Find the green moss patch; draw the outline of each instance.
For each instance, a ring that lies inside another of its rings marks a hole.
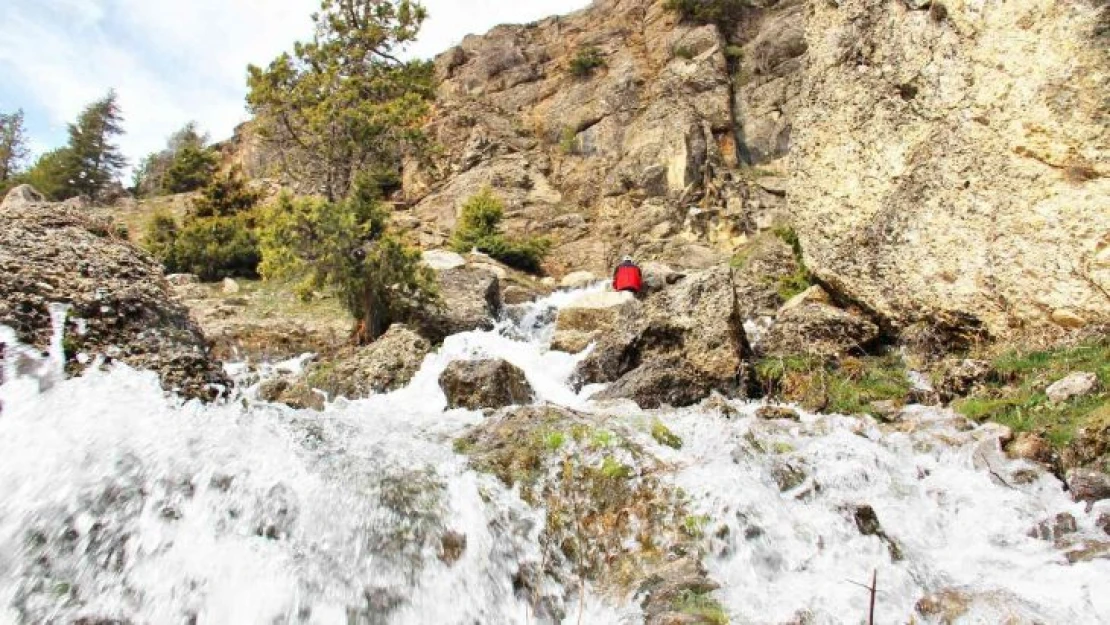
[[[765,358],[756,364],[756,372],[765,394],[787,402],[797,403],[809,410],[847,414],[877,414],[872,407],[872,402],[890,400],[899,403],[905,402],[912,388],[907,376],[907,370],[898,353],[891,353],[883,356],[848,357],[832,362],[810,357]]]

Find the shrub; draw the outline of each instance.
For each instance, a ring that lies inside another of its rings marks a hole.
[[[360,176],[346,200],[338,203],[317,198],[295,199],[285,193],[267,210],[261,240],[263,260],[261,270],[265,278],[300,278],[298,289],[303,298],[318,288],[333,288],[357,322],[355,337],[363,343],[380,337],[392,323],[412,319],[418,310],[437,303],[434,273],[420,263],[420,251],[404,244],[388,227],[389,211],[380,201],[376,184],[366,176]]]
[[[489,188],[485,188],[464,204],[458,225],[452,237],[450,246],[455,251],[461,253],[477,250],[514,268],[533,273],[540,273],[542,260],[550,250],[551,242],[545,238],[508,239],[502,232],[500,225],[504,215],[503,203]]]
[[[740,19],[743,10],[751,6],[750,0],[667,0],[664,6],[666,9],[677,13],[683,21],[707,24],[715,24],[722,25],[731,23]]]
[[[569,155],[575,154],[578,150],[577,133],[573,127],[564,127],[560,134],[560,138],[559,143],[560,149],[564,154]]]
[[[605,66],[605,61],[601,53],[597,48],[590,46],[579,49],[576,55],[571,61],[570,70],[573,75],[578,78],[585,78],[591,75],[595,69]]]
[[[736,62],[744,57],[744,51],[742,47],[737,45],[728,45],[724,51],[725,57]]]
[[[256,227],[254,208],[261,195],[251,191],[238,171],[234,170],[227,175],[213,179],[193,204],[189,213],[180,226],[170,214],[162,212],[155,214],[148,223],[143,246],[161,262],[168,273],[194,273],[203,281],[214,281],[229,277],[257,278],[261,255]]]

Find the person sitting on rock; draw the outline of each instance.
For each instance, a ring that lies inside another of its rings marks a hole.
[[[623,260],[617,268],[614,274],[613,285],[614,290],[619,292],[624,291],[629,291],[633,293],[639,293],[642,288],[642,274],[640,269],[634,262],[631,256],[625,256]]]

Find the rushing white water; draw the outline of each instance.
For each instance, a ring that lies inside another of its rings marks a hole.
[[[153,374],[118,365],[51,385],[60,368],[61,336],[46,361],[13,346],[11,332],[0,329],[7,351],[0,418],[0,623],[70,623],[82,618],[141,623],[259,624],[280,623],[543,623],[513,583],[523,569],[540,566],[543,510],[532,509],[492,477],[473,472],[453,449],[453,440],[484,418],[479,412],[447,410],[437,377],[452,359],[502,357],[523,369],[541,400],[618,419],[651,451],[675,468],[671,479],[688,493],[707,530],[705,565],[722,588],[714,594],[734,623],[783,623],[807,613],[810,623],[859,623],[865,619],[869,594],[850,582],[866,582],[878,571],[877,622],[906,622],[925,593],[955,587],[971,599],[966,622],[1110,622],[1110,596],[1099,592],[1110,578],[1110,560],[1067,563],[1063,547],[1027,536],[1029,528],[1064,511],[1078,519],[1078,538],[1096,538],[1095,513],[1069,500],[1055,479],[991,454],[992,429],[964,429],[941,410],[918,409],[906,430],[883,429],[867,419],[805,414],[802,423],[766,422],[752,417],[755,406],[734,402],[733,418],[702,408],[645,413],[630,405],[597,406],[568,387],[568,378],[581,357],[547,350],[553,310],[576,296],[561,292],[493,331],[452,335],[403,390],[360,401],[336,401],[320,414],[256,402],[252,389],[221,406],[166,398]],[[538,591],[566,614],[565,623],[641,623],[636,600],[605,600],[583,585],[565,588],[551,582]],[[862,535],[848,509],[870,505],[902,559],[878,536]],[[678,450],[656,444],[647,431],[657,418],[685,440]],[[466,536],[458,562],[449,562],[452,537]],[[785,470],[799,477],[784,492],[775,478]],[[1026,480],[1007,479],[1025,470]]]

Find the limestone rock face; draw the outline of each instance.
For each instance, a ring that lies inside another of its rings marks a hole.
[[[528,404],[534,399],[534,392],[521,369],[503,360],[484,360],[480,361],[453,361],[440,376],[440,385],[447,397],[449,407],[476,410]]]
[[[427,130],[446,151],[431,164],[408,162],[403,176],[406,196],[414,203],[409,221],[426,247],[441,245],[450,235],[464,201],[487,184],[506,202],[506,227],[511,234],[544,234],[555,244],[546,266],[555,275],[583,269],[607,277],[620,256],[631,253],[640,261],[661,260],[678,269],[703,269],[725,260],[742,236],[754,227],[770,227],[771,217],[786,212],[781,188],[772,192],[728,171],[749,150],[734,120],[735,108],[762,163],[779,158],[789,146],[792,107],[800,86],[797,57],[805,51],[800,6],[755,9],[735,33],[723,33],[714,26],[681,23],[663,0],[601,0],[578,12],[521,26],[500,26],[481,36],[470,36],[435,60],[439,84],[436,110]],[[730,37],[763,60],[761,67],[736,86],[727,54]],[[576,56],[592,47],[605,63],[584,76],[570,70]],[[776,33],[789,31],[787,44]]]
[[[1019,0],[998,6],[960,0],[918,11],[909,3],[875,0],[808,2],[804,83],[791,137],[789,191],[793,218],[810,269],[820,278],[901,328],[929,316],[957,314],[997,335],[1008,335],[1015,326],[1077,325],[1110,319],[1110,237],[1110,156],[1105,94],[1110,90],[1110,59],[1106,54],[1106,19],[1097,2]]]
[[[37,193],[28,187],[18,191],[0,213],[0,323],[14,328],[20,341],[45,349],[51,340],[52,328],[48,307],[52,303],[68,304],[67,341],[67,369],[74,373],[83,367],[75,358],[80,354],[103,354],[133,366],[158,372],[164,386],[187,397],[212,398],[230,388],[231,383],[210,356],[206,339],[181,303],[173,296],[159,266],[153,259],[117,236],[115,223],[90,217],[87,212],[60,204],[34,203]]]

